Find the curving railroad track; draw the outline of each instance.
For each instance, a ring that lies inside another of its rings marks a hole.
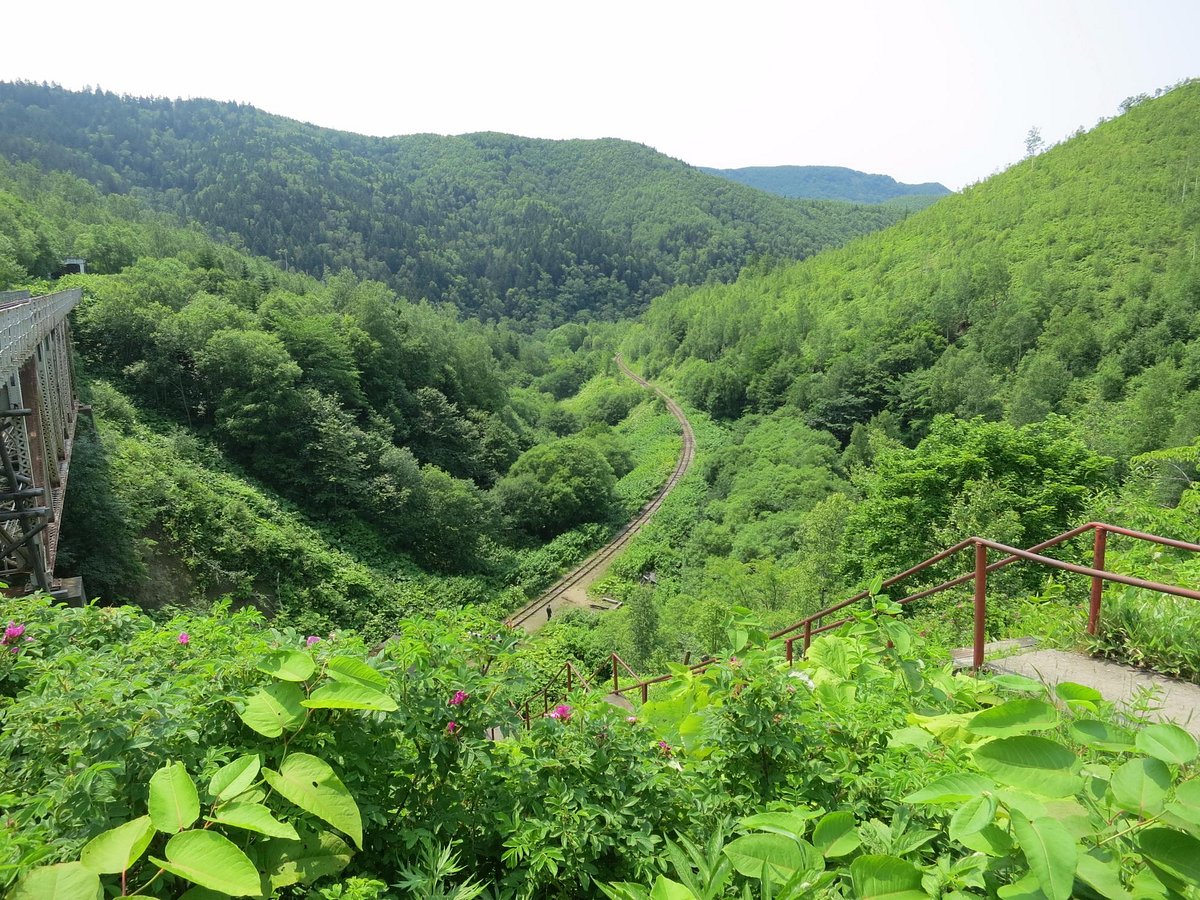
[[[615,360],[622,373],[642,386],[653,391],[663,399],[668,409],[680,424],[682,436],[682,449],[675,469],[654,497],[606,544],[565,575],[541,595],[528,603],[506,620],[506,625],[523,628],[531,634],[546,623],[557,610],[586,604],[586,588],[604,573],[615,558],[630,542],[661,506],[671,491],[687,473],[695,455],[695,438],[689,421],[677,403],[660,389],[631,371],[618,354]]]

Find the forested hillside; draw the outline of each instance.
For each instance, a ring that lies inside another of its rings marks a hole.
[[[498,134],[372,138],[314,127],[237,104],[200,100],[139,99],[23,83],[0,84],[0,157],[82,177],[106,193],[132,194],[293,269],[316,276],[345,269],[384,283],[407,299],[452,303],[463,312],[489,321],[507,317],[543,325],[636,313],[670,285],[732,279],[754,257],[802,258],[898,220],[903,210],[780,199],[710,176],[641,145],[619,140],[545,141]]]
[[[60,561],[63,574],[83,574],[92,596],[163,604],[201,602],[228,595],[317,628],[351,625],[383,635],[400,614],[464,603],[488,603],[499,614],[554,577],[649,497],[671,466],[672,419],[634,387],[603,375],[613,349],[604,329],[571,325],[539,337],[458,318],[452,310],[401,300],[385,285],[345,273],[318,281],[214,242],[123,195],[106,195],[73,176],[0,162],[0,285],[25,285],[38,292],[79,285],[85,293],[73,325],[85,400],[95,405],[95,432],[85,419],[76,446]],[[103,274],[73,275],[54,283],[29,278],[71,252],[85,252]]]
[[[939,203],[889,230],[793,266],[745,273],[735,284],[675,290],[657,301],[623,341],[626,354],[712,420],[695,481],[629,553],[610,589],[627,599],[627,610],[601,623],[594,646],[618,643],[640,664],[659,666],[686,650],[703,653],[719,641],[715,624],[732,597],[780,626],[852,592],[874,575],[891,575],[971,533],[1026,547],[1089,517],[1113,516],[1195,541],[1200,525],[1170,511],[1195,482],[1200,412],[1200,84],[1190,83]],[[964,640],[965,614],[938,607],[930,627],[946,641]],[[1072,621],[1079,606],[1050,605],[1049,630]],[[1037,579],[1009,584],[1015,598],[1038,590]],[[653,592],[637,586],[646,571],[657,573]]]
[[[885,231],[791,266],[760,258],[725,285],[768,229],[826,209],[861,224],[862,209],[767,202],[626,143],[548,144],[498,136],[377,141],[320,131],[232,105],[129,100],[26,85],[0,87],[6,160],[0,160],[0,287],[84,289],[72,326],[93,420],[77,433],[60,558],[103,592],[141,605],[64,607],[43,596],[0,599],[0,886],[12,900],[252,896],[341,900],[602,898],[613,900],[1038,897],[1178,898],[1200,891],[1200,743],[1179,725],[1156,723],[1149,693],[1121,709],[1085,685],[955,672],[945,657],[972,621],[971,586],[903,607],[883,578],[972,532],[1027,546],[1091,517],[1200,540],[1200,82],[1180,86]],[[600,584],[622,608],[558,615],[529,643],[498,619],[641,507],[672,468],[681,443],[672,417],[607,366],[617,348],[689,406],[697,442],[697,463]],[[1094,651],[1198,680],[1197,605],[1123,586],[1106,592]],[[987,634],[1079,646],[1089,584],[1012,567],[989,576]],[[1106,567],[1194,586],[1200,563],[1176,548],[1131,549],[1112,536]],[[792,658],[768,631],[866,587],[848,622]],[[422,298],[451,299],[486,316],[548,321],[631,309],[670,282],[705,281],[667,291],[637,323],[568,323],[546,331],[471,318]],[[645,673],[671,670],[625,710],[589,688],[625,675],[612,650]],[[95,273],[44,280],[67,252],[87,255]],[[266,258],[219,241],[261,225]],[[962,570],[945,565],[906,585],[918,589]],[[1091,549],[1065,544],[1054,551],[1087,563]],[[396,267],[374,250],[396,245]]]
[[[915,184],[902,183],[887,175],[871,174],[843,167],[831,166],[756,166],[727,169],[701,167],[701,171],[756,188],[782,197],[835,200],[875,204],[899,198],[921,198],[930,202],[951,192],[944,185],[934,182]]]

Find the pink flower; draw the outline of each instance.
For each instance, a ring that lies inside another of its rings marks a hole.
[[[315,644],[321,641],[321,637],[314,635],[306,637],[306,645],[309,649]]]
[[[630,724],[636,724],[638,720],[636,716],[628,716],[625,721]]]
[[[659,740],[657,745],[659,749],[664,755],[668,756],[672,755],[672,749],[669,743],[663,740]]]
[[[187,645],[190,641],[190,635],[185,631],[179,634],[177,638],[178,642],[182,645]]]
[[[573,712],[571,707],[566,704],[560,704],[548,713],[549,717],[564,723],[569,721]]]
[[[454,706],[460,706],[467,700],[470,694],[461,690],[457,690],[449,701],[449,705]]]
[[[450,721],[447,725],[446,730],[447,734],[452,737],[460,730],[460,726],[454,721]]]
[[[0,640],[0,645],[9,645],[16,644],[25,633],[26,627],[24,624],[20,624],[10,621],[4,631],[3,636]]]

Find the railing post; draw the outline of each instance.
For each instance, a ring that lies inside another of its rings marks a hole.
[[[785,643],[786,658],[789,668],[793,663],[793,638],[788,638]]]
[[[1097,635],[1103,588],[1103,579],[1098,576],[1093,576],[1091,587],[1087,631],[1089,635]],[[1105,560],[1107,536],[1107,530],[1102,526],[1096,526],[1093,553],[1092,568],[1102,571],[1105,567]]]
[[[648,687],[647,683],[643,681],[640,686],[641,701],[644,705],[648,700]]]
[[[982,668],[984,659],[986,604],[987,568],[987,558],[988,548],[982,543],[976,543],[975,549],[974,596],[974,627],[973,650],[973,668],[977,672]]]
[[[572,681],[573,665],[572,667],[568,661],[567,668],[567,691],[569,695],[572,689]]]
[[[812,634],[812,621],[810,619],[805,621],[804,626],[803,651],[805,656],[806,656],[811,644]]]
[[[619,678],[617,660],[617,655],[615,652],[611,654],[611,661],[613,677],[613,689],[614,693],[619,692]]]

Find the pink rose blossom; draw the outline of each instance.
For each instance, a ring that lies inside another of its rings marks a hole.
[[[461,690],[457,690],[449,701],[449,705],[454,706],[460,706],[467,700],[470,694]]]
[[[187,645],[190,641],[190,635],[185,631],[179,634],[177,638],[179,644],[183,645]]]
[[[564,723],[568,722],[572,715],[573,710],[568,704],[560,704],[550,711],[547,715],[552,718]]]
[[[315,644],[321,641],[320,637],[315,635],[311,635],[306,638],[306,645],[309,649]]]
[[[454,721],[450,721],[447,725],[446,730],[447,734],[452,737],[460,730],[460,726]]]

